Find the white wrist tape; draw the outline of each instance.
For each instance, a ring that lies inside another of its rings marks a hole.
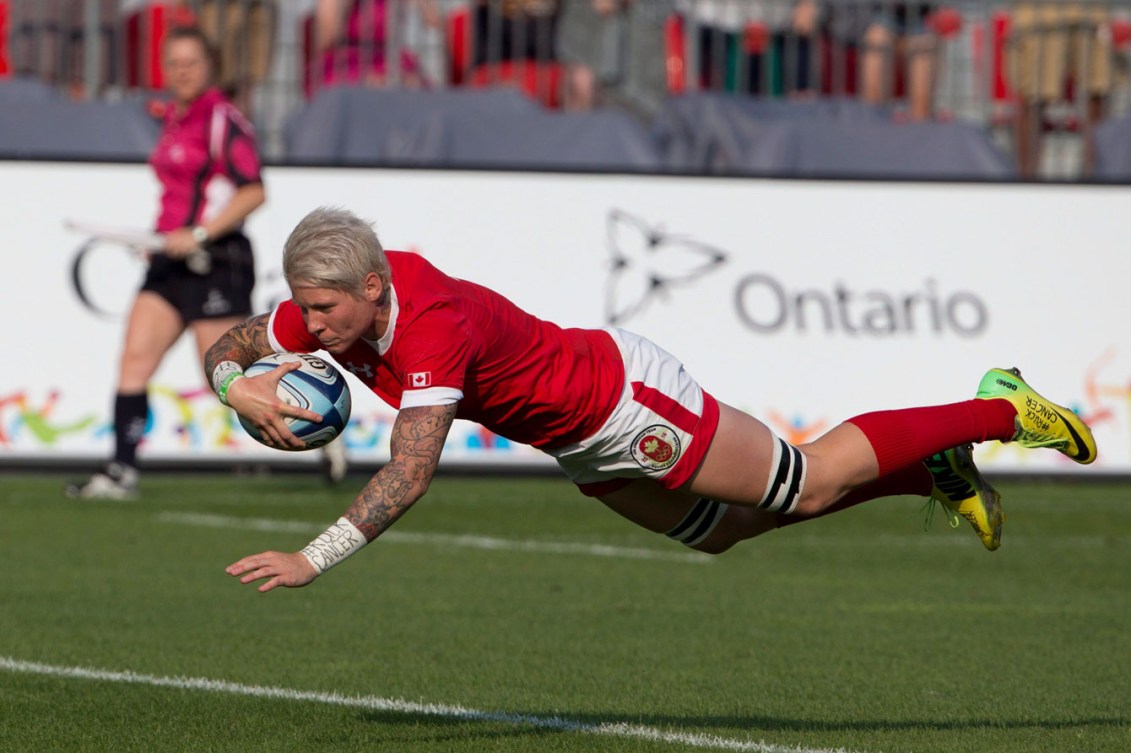
[[[233,361],[223,361],[216,365],[212,374],[212,386],[220,401],[223,405],[228,405],[227,396],[228,389],[233,382],[244,376],[243,368],[237,363]]]
[[[300,551],[316,570],[320,574],[349,557],[368,543],[367,539],[350,521],[342,517]]]

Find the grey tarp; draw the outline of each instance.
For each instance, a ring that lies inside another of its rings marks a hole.
[[[741,169],[746,153],[770,124],[782,122],[813,121],[841,123],[868,122],[883,122],[888,118],[881,109],[865,105],[856,100],[840,98],[801,100],[760,99],[742,95],[711,92],[699,92],[668,98],[653,120],[652,129],[653,136],[668,166],[674,169],[696,172],[728,172]]]
[[[868,106],[852,100],[832,99],[799,101],[752,99],[734,95],[706,93],[672,98],[657,116],[652,130],[669,168],[712,173],[799,177],[1002,179],[1015,177],[1015,170],[1007,155],[981,130],[962,123],[895,123],[883,109]]]
[[[1106,121],[1096,126],[1094,134],[1095,144],[1095,166],[1094,177],[1101,180],[1125,182],[1131,182],[1131,115]]]
[[[358,87],[327,88],[286,124],[286,158],[289,162],[327,164],[383,164],[454,167],[626,170],[657,170],[662,165],[647,130],[629,114],[614,109],[581,113],[551,112],[511,89],[419,91],[376,90]]]
[[[79,159],[146,159],[159,136],[160,124],[146,110],[142,101],[100,102],[83,102],[73,101],[59,95],[53,90],[37,82],[17,80],[0,83],[0,157],[12,158]]]
[[[1016,177],[1015,166],[984,132],[969,125],[956,123],[834,123],[806,121],[770,124],[745,151],[739,170],[752,173],[778,176],[1004,180]]]

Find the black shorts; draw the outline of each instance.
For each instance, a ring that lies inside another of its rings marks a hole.
[[[203,275],[191,271],[184,260],[176,260],[160,255],[153,256],[141,290],[154,292],[169,302],[180,314],[186,324],[199,320],[233,317],[249,317],[252,312],[251,295],[255,279],[254,257],[249,239],[237,231],[206,244],[206,249],[211,257],[211,270]]]

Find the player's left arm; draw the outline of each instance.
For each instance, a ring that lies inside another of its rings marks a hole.
[[[369,481],[340,520],[299,552],[287,553],[270,551],[246,557],[229,566],[225,571],[245,584],[268,579],[257,588],[263,593],[279,586],[304,587],[323,572],[349,556],[389,528],[426,492],[436,471],[445,441],[455,417],[458,402],[444,405],[402,408],[394,422],[390,446],[391,458]]]
[[[203,364],[206,376],[210,376],[219,364],[226,361],[238,363],[241,368],[246,368],[260,358],[274,352],[268,333],[270,314],[258,314],[234,325],[215,342],[205,353]]]
[[[234,325],[213,344],[205,354],[203,364],[205,373],[221,402],[229,406],[255,426],[270,446],[286,449],[304,449],[304,442],[293,435],[286,423],[287,417],[296,417],[308,420],[321,421],[321,416],[311,410],[282,402],[277,393],[279,382],[286,373],[300,368],[300,362],[294,361],[282,364],[268,373],[248,378],[243,378],[243,371],[258,359],[274,351],[268,333],[270,314],[259,314]]]

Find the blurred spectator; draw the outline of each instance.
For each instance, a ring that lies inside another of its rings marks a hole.
[[[345,83],[384,86],[390,81],[387,66],[390,46],[400,44],[395,15],[389,11],[416,5],[428,26],[440,27],[441,18],[435,0],[411,0],[399,3],[394,0],[318,0],[314,20],[314,48],[322,63],[317,70],[321,86]],[[427,86],[427,82],[417,57],[412,50],[403,47],[396,50],[399,66],[397,77],[401,85],[411,87]]]
[[[866,31],[872,25],[873,10],[870,6],[855,2],[837,2],[833,0],[817,0],[816,5],[818,18],[817,22],[822,50],[820,64],[821,94],[836,96],[858,96],[859,54]]]
[[[695,23],[698,51],[697,59],[700,84],[704,88],[766,95],[797,94],[811,91],[813,76],[813,35],[816,30],[817,10],[816,0],[677,0],[676,7],[681,14]]]
[[[563,0],[559,31],[559,56],[570,70],[565,85],[573,89],[564,98],[578,109],[586,109],[599,101],[606,87],[615,86],[622,74],[621,47],[623,43],[623,30],[624,14],[635,0]],[[656,55],[660,57],[663,53],[657,50]]]
[[[558,37],[560,58],[570,69],[578,100],[624,107],[644,116],[655,114],[672,90],[670,76],[683,76],[682,66],[677,72],[667,70],[672,64],[673,53],[665,39],[668,25],[675,15],[674,0],[564,0]],[[593,94],[587,95],[587,87]]]
[[[623,21],[623,32],[617,84],[614,96],[623,105],[647,115],[657,112],[671,93],[680,89],[685,82],[686,73],[667,38],[673,14],[673,0],[637,0],[626,7],[620,17]]]
[[[252,89],[266,79],[272,60],[278,13],[276,0],[179,0],[179,4],[193,12],[201,29],[219,53],[218,86],[245,115],[250,115],[250,97]]]
[[[519,60],[557,61],[557,27],[561,12],[561,0],[473,0],[473,65]]]
[[[933,6],[912,3],[876,4],[870,23],[864,33],[862,53],[860,63],[860,94],[866,102],[879,105],[889,103],[902,88],[907,98],[907,117],[913,121],[929,120],[933,114],[934,84],[938,53],[938,39],[926,22]]]
[[[595,76],[590,60],[594,52],[578,46],[578,33],[597,36],[600,31],[585,28],[595,18],[575,15],[591,13],[606,18],[618,8],[618,0],[473,0],[472,27],[472,72],[480,82],[515,81],[545,104],[570,110],[587,110],[593,106],[596,96]],[[563,16],[569,22],[566,30],[570,35],[567,44],[573,54],[564,57],[559,50]],[[578,6],[566,13],[566,5]],[[599,40],[591,39],[590,44],[599,44]]]
[[[13,72],[18,75],[34,76],[63,89],[74,99],[84,99],[95,96],[113,80],[117,37],[118,1],[113,0],[40,0],[36,2],[17,2],[8,4],[8,25],[11,30],[10,42]],[[95,91],[87,91],[86,50],[88,33],[92,33],[97,45],[98,70],[94,71]],[[96,27],[88,30],[87,23],[92,17]]]
[[[1012,82],[1018,98],[1015,126],[1015,147],[1019,172],[1024,177],[1034,177],[1038,173],[1046,107],[1053,102],[1069,100],[1068,89],[1070,83],[1083,91],[1085,104],[1081,125],[1084,145],[1083,170],[1086,175],[1094,169],[1094,125],[1105,116],[1106,105],[1113,86],[1113,60],[1107,7],[1074,3],[1026,4],[1017,5],[1012,14],[1013,29],[1010,66]]]

